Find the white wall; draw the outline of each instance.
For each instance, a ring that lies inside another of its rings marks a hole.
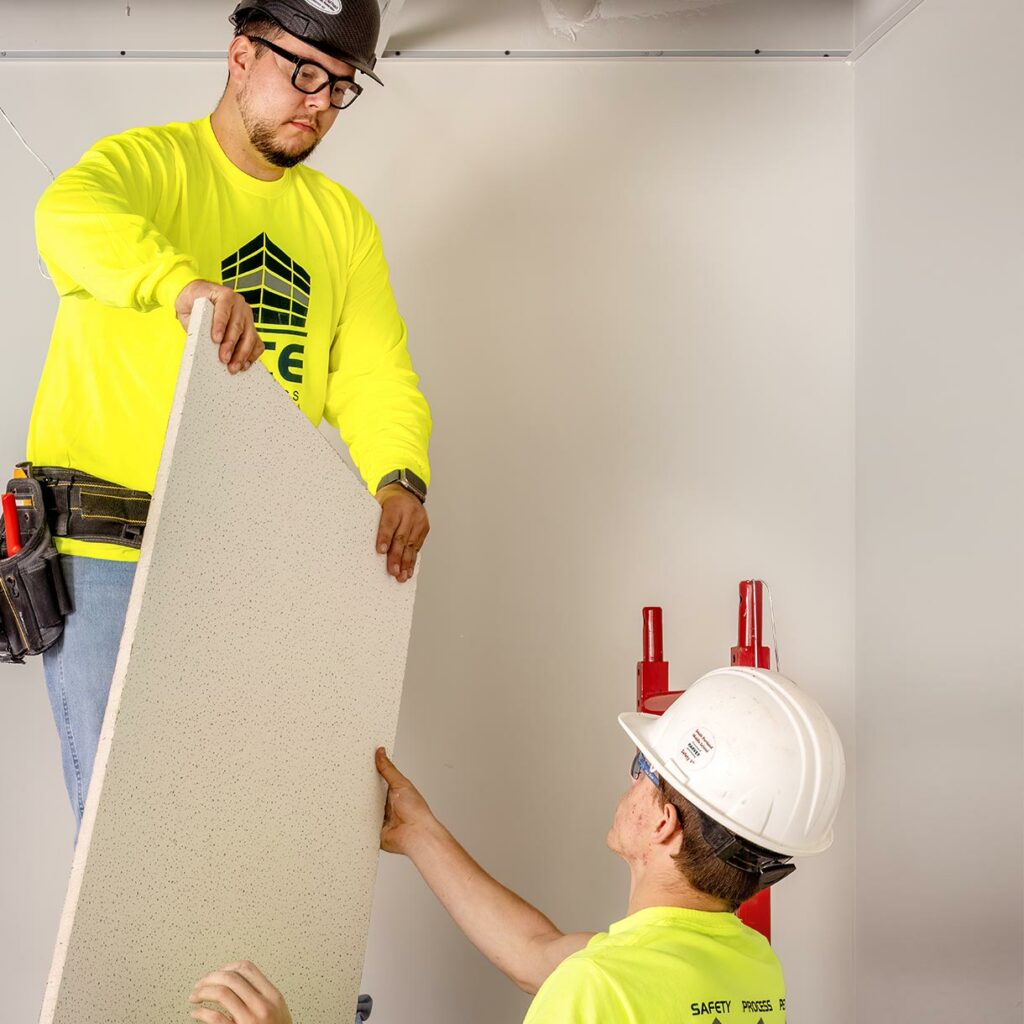
[[[724,662],[734,631],[735,580],[754,571],[777,581],[786,667],[825,699],[852,748],[851,514],[852,392],[849,84],[844,67],[650,65],[397,68],[387,82],[399,95],[374,118],[352,123],[345,176],[379,213],[429,394],[437,409],[435,529],[421,596],[398,744],[442,812],[485,863],[568,926],[612,920],[622,912],[624,871],[600,849],[614,795],[621,789],[624,749],[613,715],[630,701],[642,604],[665,603],[677,680]],[[791,891],[779,890],[778,941],[793,987],[793,1022],[845,1019],[851,982],[849,892],[853,837],[848,825],[834,854],[803,866]],[[370,988],[386,992],[392,968],[383,952],[403,907],[414,912],[398,961],[413,966],[429,941],[437,958],[402,995],[388,1019],[419,1020],[424,985],[437,1005],[452,991],[466,991],[454,1020],[512,1020],[521,1002],[465,948],[404,863],[385,866],[368,973]],[[487,487],[489,466],[501,467],[502,483]],[[593,792],[581,792],[576,771],[593,779]]]
[[[419,369],[436,414],[432,515],[397,750],[398,759],[482,863],[569,928],[601,928],[625,912],[626,873],[602,843],[631,751],[614,720],[632,701],[642,604],[663,603],[676,683],[725,662],[735,631],[735,581],[755,573],[773,582],[784,668],[823,700],[839,725],[851,758],[851,784],[833,852],[804,864],[776,895],[776,944],[788,969],[792,1024],[853,1022],[853,430],[851,74],[844,65],[705,64],[400,65],[341,122],[318,162],[362,195],[381,223]],[[41,676],[35,667],[3,670],[4,714],[0,723],[1,821],[16,824],[3,843],[0,985],[11,1020],[30,1020],[38,1005],[66,875],[71,830]],[[381,1022],[516,1021],[527,1001],[465,945],[405,862],[384,861],[365,976]],[[127,126],[201,114],[214,100],[224,76],[215,65],[0,65],[0,101],[58,168],[68,165],[95,136]],[[0,298],[9,316],[1,353],[8,387],[0,459],[17,458],[55,306],[32,261],[31,210],[44,178],[7,130],[0,133],[5,239],[0,252]]]
[[[1019,110],[1024,78],[1018,61],[1000,58],[994,42],[1024,34],[1024,10],[1017,0],[929,0],[869,52],[856,67],[857,237],[857,467],[858,1003],[860,1019],[1011,1022],[1021,1020],[1024,931],[1022,916],[1022,834],[1024,759],[1021,644],[1024,490],[1020,466],[1022,352],[1024,135]]]

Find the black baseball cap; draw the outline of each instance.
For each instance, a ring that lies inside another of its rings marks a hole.
[[[374,70],[377,61],[376,48],[380,31],[380,11],[377,0],[247,0],[242,0],[231,15],[231,23],[237,27],[246,14],[258,14],[268,17],[289,33],[329,55],[350,64],[379,83],[383,84]]]

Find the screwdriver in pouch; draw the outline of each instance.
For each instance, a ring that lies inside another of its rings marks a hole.
[[[3,515],[8,557],[15,555],[21,551],[21,539],[17,511],[15,494],[5,493],[2,496]]]

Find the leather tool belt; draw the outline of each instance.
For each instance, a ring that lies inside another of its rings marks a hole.
[[[66,537],[79,540],[112,543],[135,548],[141,547],[151,496],[145,492],[132,490],[72,469],[57,467],[37,467],[24,462],[17,467],[41,485],[50,531],[54,537]]]
[[[8,483],[7,491],[15,496],[23,548],[11,556],[5,534],[0,545],[0,662],[22,663],[27,655],[40,654],[58,641],[63,632],[65,616],[73,611],[53,537],[112,543],[140,549],[150,502],[150,494],[132,490],[71,469],[59,467],[35,467],[26,462],[18,467],[21,472]]]

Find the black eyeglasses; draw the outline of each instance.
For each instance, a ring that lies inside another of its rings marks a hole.
[[[261,37],[249,36],[250,40],[266,47],[275,54],[294,64],[294,69],[291,76],[291,84],[299,91],[307,95],[312,95],[321,91],[326,87],[330,87],[330,105],[337,109],[345,109],[353,104],[362,92],[362,87],[350,77],[333,75],[318,63],[298,56]]]

